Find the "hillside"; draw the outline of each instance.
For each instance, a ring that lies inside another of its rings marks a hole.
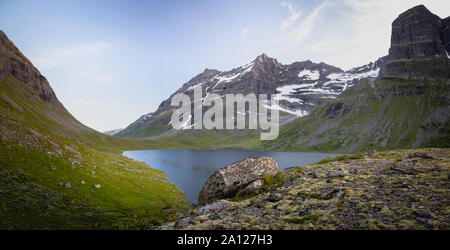
[[[0,30],[0,130],[1,134],[0,149],[0,218],[0,228],[40,229],[65,228],[148,228],[161,221],[169,219],[176,210],[184,208],[186,204],[182,192],[167,180],[163,172],[149,168],[146,164],[133,161],[120,155],[123,150],[128,149],[171,147],[171,145],[158,143],[151,141],[138,141],[108,136],[95,131],[78,122],[61,104],[45,78]]]

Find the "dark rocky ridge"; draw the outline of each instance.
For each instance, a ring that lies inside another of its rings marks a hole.
[[[380,75],[390,77],[415,77],[450,78],[450,66],[448,58],[450,30],[449,29],[449,18],[443,19],[432,13],[423,4],[410,9],[399,15],[392,24],[391,44],[387,61],[382,68]],[[437,62],[428,62],[424,65],[423,60],[433,61],[437,60]]]
[[[37,91],[40,98],[46,102],[52,104],[61,105],[50,85],[46,78],[35,68],[28,58],[25,57],[18,49],[11,40],[9,40],[5,33],[0,30],[0,81],[2,81],[8,76],[12,76],[32,87],[33,89]]]

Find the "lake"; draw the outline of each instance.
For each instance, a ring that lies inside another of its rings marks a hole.
[[[186,199],[193,204],[197,204],[198,195],[206,180],[217,170],[237,161],[254,156],[267,156],[277,158],[279,170],[291,167],[304,166],[317,162],[324,158],[337,156],[339,154],[321,153],[289,152],[257,151],[241,150],[142,150],[140,151],[126,151],[123,155],[137,161],[145,162],[153,168],[164,171],[168,179],[184,191]]]

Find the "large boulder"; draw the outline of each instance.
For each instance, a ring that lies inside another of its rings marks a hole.
[[[203,205],[219,199],[230,198],[236,195],[240,190],[244,190],[247,186],[252,185],[256,181],[260,182],[264,177],[266,175],[274,176],[278,170],[277,162],[275,158],[258,156],[245,159],[234,163],[216,171],[205,183],[199,195],[198,204]]]

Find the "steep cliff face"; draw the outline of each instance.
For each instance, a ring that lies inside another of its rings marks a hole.
[[[4,32],[0,30],[0,81],[2,81],[8,76],[12,76],[28,85],[38,92],[39,97],[46,102],[58,105],[61,105],[47,80],[18,49],[13,42],[8,39]]]
[[[441,36],[443,43],[443,45],[446,51],[447,56],[449,57],[450,51],[450,17],[448,17],[442,20],[441,35]]]
[[[423,5],[419,5],[406,11],[399,16],[392,24],[391,47],[390,46],[387,62],[382,68],[381,73],[382,76],[393,77],[399,76],[408,77],[419,77],[446,78],[450,77],[448,54],[449,28],[448,30],[449,17],[443,20],[439,17],[431,12]],[[424,64],[424,60],[431,61]]]

